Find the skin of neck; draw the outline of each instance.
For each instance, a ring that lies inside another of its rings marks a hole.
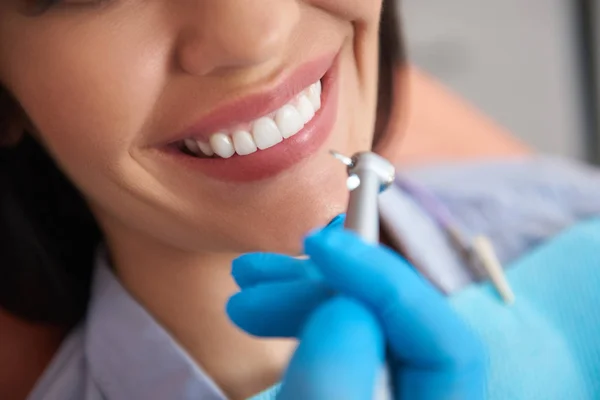
[[[246,399],[270,387],[278,382],[296,346],[295,340],[279,339],[261,339],[249,336],[231,323],[225,311],[227,300],[239,290],[231,275],[231,262],[239,254],[189,253],[161,243],[139,233],[123,229],[113,230],[110,225],[105,227],[112,264],[121,282],[131,295],[146,308],[161,325],[165,328],[227,395],[231,399]]]

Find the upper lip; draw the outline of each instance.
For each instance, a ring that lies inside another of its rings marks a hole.
[[[324,55],[301,65],[288,74],[280,74],[278,79],[267,88],[218,106],[206,114],[202,118],[171,138],[168,143],[178,142],[188,138],[205,139],[207,142],[211,135],[222,129],[249,122],[266,115],[280,108],[303,90],[323,77],[333,64],[336,57],[336,53]]]

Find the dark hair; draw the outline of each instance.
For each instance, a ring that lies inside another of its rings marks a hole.
[[[101,240],[101,233],[83,198],[68,180],[43,147],[26,133],[20,142],[10,147],[0,147],[0,307],[21,318],[35,322],[53,324],[69,327],[76,323],[85,313],[89,296],[95,249]],[[396,0],[384,0],[380,33],[379,108],[387,117],[393,103],[392,88],[394,74],[404,61],[404,54],[399,32]],[[2,126],[16,110],[16,102],[5,92],[0,89],[0,136],[3,132]],[[386,126],[380,120],[377,126]]]
[[[394,98],[394,87],[397,83],[396,81],[400,76],[404,77],[406,56],[403,38],[401,33],[402,29],[399,8],[400,0],[384,0],[380,24],[379,39],[379,57],[378,90],[377,117],[375,128],[374,142],[377,142],[385,132],[391,113],[396,101],[402,100]]]

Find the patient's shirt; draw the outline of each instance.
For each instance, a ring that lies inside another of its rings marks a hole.
[[[223,400],[226,396],[178,344],[126,290],[108,267],[105,254],[99,252],[90,305],[86,319],[69,335],[30,396],[30,400],[120,400],[183,399]],[[600,174],[596,169],[557,159],[535,158],[529,159],[461,163],[426,167],[402,172],[404,177],[425,189],[447,210],[466,236],[484,234],[491,239],[502,262],[506,265],[580,220],[600,214]],[[449,294],[455,294],[471,284],[473,278],[468,267],[428,208],[422,202],[395,185],[382,195],[381,206],[383,223],[393,241],[399,243],[418,269],[440,289]],[[276,393],[274,389],[259,395],[257,399],[273,399]]]

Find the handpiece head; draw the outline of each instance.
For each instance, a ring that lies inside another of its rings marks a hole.
[[[392,184],[395,179],[395,169],[392,163],[386,159],[372,152],[361,152],[356,154],[350,158],[335,151],[331,151],[332,155],[346,166],[349,177],[357,177],[359,180],[364,172],[375,173],[381,183],[381,190],[385,190]]]
[[[395,181],[395,170],[394,166],[391,162],[375,153],[371,152],[363,152],[355,154],[352,158],[353,165],[348,168],[348,175],[356,175],[360,177],[362,171],[368,170],[376,173],[380,180],[382,190],[386,189]]]
[[[332,151],[332,154],[346,166],[348,175],[347,185],[350,193],[346,215],[345,227],[357,233],[366,241],[372,243],[377,243],[379,239],[379,223],[378,198],[379,194],[393,183],[395,178],[395,168],[388,160],[372,152],[363,152],[355,154],[352,158],[347,157]]]

